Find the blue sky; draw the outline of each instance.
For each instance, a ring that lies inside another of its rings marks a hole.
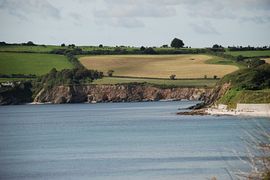
[[[40,44],[49,44],[74,43],[77,45],[95,45],[102,44],[106,45],[153,46],[160,46],[164,44],[170,44],[170,41],[175,37],[182,39],[187,46],[198,47],[206,47],[211,46],[215,43],[221,44],[225,46],[232,45],[250,45],[255,46],[270,45],[270,0],[228,0],[224,1],[218,0],[0,0],[0,18],[1,24],[0,41],[13,42],[25,42],[30,40]]]

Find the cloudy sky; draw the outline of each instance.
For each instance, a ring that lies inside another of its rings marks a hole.
[[[95,45],[102,44],[106,45],[155,46],[160,46],[164,44],[169,44],[173,37],[177,37],[184,40],[186,46],[199,47],[205,47],[210,46],[216,43],[226,46],[231,45],[251,45],[255,46],[270,45],[270,0],[160,0],[0,0],[0,41],[13,42],[25,42],[30,40],[40,44],[49,44],[74,43],[77,45]]]

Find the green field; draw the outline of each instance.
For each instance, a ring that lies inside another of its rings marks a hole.
[[[203,78],[205,75],[209,78],[213,78],[214,74],[215,75],[220,78],[227,74],[239,69],[236,64],[232,63],[231,61],[222,59],[223,62],[218,61],[217,57],[206,55],[193,55],[188,54],[184,55],[119,55],[97,56],[90,56],[80,57],[80,61],[83,65],[89,69],[96,69],[104,72],[105,73],[109,70],[114,70],[114,75],[117,76],[140,77],[163,78],[169,78],[170,75],[175,74],[177,78]],[[206,63],[212,59],[211,63]]]
[[[56,68],[58,70],[64,69],[68,69],[73,67],[71,63],[69,63],[65,56],[59,55],[46,54],[30,53],[5,53],[1,52],[0,55],[0,74],[31,74],[40,75],[48,73],[52,68]]]
[[[262,56],[260,57],[270,56],[270,50],[265,50],[263,51],[226,51],[225,54],[229,54],[234,56],[238,56],[241,55],[245,57],[258,57]]]
[[[93,84],[113,84],[132,83],[136,82],[139,83],[143,83],[145,82],[150,84],[154,84],[168,86],[178,86],[189,87],[194,86],[198,87],[204,86],[211,87],[215,86],[215,85],[218,80],[210,79],[189,79],[185,80],[181,79],[177,80],[161,79],[152,79],[134,78],[130,78],[112,77],[105,77],[101,79],[99,79],[94,81]]]
[[[9,45],[7,46],[0,46],[0,52],[26,52],[43,53],[47,53],[55,49],[61,49],[65,47],[56,46],[52,45],[40,46],[42,45],[35,46],[31,46],[15,45]]]

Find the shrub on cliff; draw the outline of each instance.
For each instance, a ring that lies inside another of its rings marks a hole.
[[[54,67],[49,73],[38,78],[35,83],[35,87],[51,87],[57,85],[70,85],[70,84],[74,85],[79,84],[92,82],[93,80],[98,79],[103,77],[103,72],[101,72],[94,70],[88,70],[84,68],[69,69],[65,69],[60,71],[57,71]]]
[[[225,76],[221,81],[221,83],[228,82],[230,82],[233,87],[238,89],[253,90],[257,90],[261,89],[270,88],[270,64],[263,64],[253,68],[253,67],[240,70]]]

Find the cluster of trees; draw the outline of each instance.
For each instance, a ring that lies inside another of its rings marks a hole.
[[[36,78],[36,75],[32,74],[27,74],[29,75],[25,74],[0,74],[0,78]]]
[[[249,68],[240,70],[225,76],[222,80],[222,82],[231,82],[231,84],[235,87],[239,89],[252,90],[258,90],[268,88],[270,88],[270,64],[265,63],[254,67]]]
[[[0,46],[16,45],[31,46],[39,46],[31,41],[29,41],[25,43],[18,43],[20,44],[16,43],[12,43],[12,44],[4,42],[5,41],[0,42]],[[46,45],[41,45],[44,46]]]
[[[39,85],[48,87],[52,87],[56,85],[76,84],[87,83],[91,82],[96,79],[102,78],[103,76],[103,72],[101,72],[94,70],[88,70],[84,68],[66,69],[59,71],[57,71],[54,67],[48,74],[38,77],[36,83]]]
[[[248,47],[240,46],[228,46],[229,51],[249,51],[264,50],[270,50],[270,46],[257,47],[247,46]]]

